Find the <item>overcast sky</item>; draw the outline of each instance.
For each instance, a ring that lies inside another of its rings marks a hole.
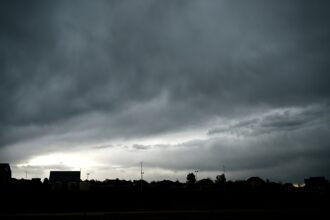
[[[330,176],[330,4],[326,1],[208,0],[158,1],[154,0],[92,1],[22,1],[5,0],[0,2],[0,162],[10,162],[14,177],[22,179],[28,171],[28,177],[47,177],[50,170],[73,170],[82,169],[82,180],[90,172],[90,177],[102,180],[106,178],[139,179],[139,161],[144,161],[145,178],[149,180],[170,179],[184,181],[188,172],[199,170],[198,178],[209,177],[213,179],[223,172],[223,165],[228,179],[244,179],[250,176],[257,176],[276,181],[291,181],[302,182],[306,176]]]

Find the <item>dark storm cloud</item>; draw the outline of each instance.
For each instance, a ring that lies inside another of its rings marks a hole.
[[[330,166],[328,159],[330,155],[329,126],[329,112],[324,120],[314,125],[310,124],[304,126],[299,129],[291,130],[274,129],[274,130],[261,133],[259,127],[249,127],[251,133],[256,133],[259,135],[254,135],[242,136],[242,131],[238,137],[232,137],[227,135],[210,138],[203,140],[189,141],[176,146],[167,146],[172,149],[171,151],[165,150],[154,154],[149,161],[150,166],[158,166],[166,169],[183,170],[190,170],[199,169],[201,172],[222,170],[222,165],[226,166],[227,171],[232,173],[239,172],[248,177],[250,175],[260,175],[266,178],[274,178],[281,181],[288,179],[295,181],[301,181],[305,176],[320,175],[328,175],[327,170]],[[167,160],[159,160],[164,156]]]
[[[230,130],[253,131],[252,135],[260,135],[280,130],[295,132],[313,123],[318,124],[329,109],[330,55],[329,5],[328,1],[181,1],[147,1],[63,1],[50,2],[40,1],[1,1],[0,13],[0,148],[5,150],[3,156],[17,161],[17,155],[10,155],[10,146],[30,142],[24,151],[26,155],[55,149],[58,142],[58,148],[74,148],[85,142],[95,146],[105,146],[94,142],[116,139],[142,138],[162,133],[172,133],[198,126],[217,117],[240,122],[213,129],[207,128],[210,134],[216,135]],[[272,113],[271,109],[308,108],[308,106],[318,106],[319,110],[304,110],[300,113]],[[245,119],[244,115],[257,114],[265,109],[269,110],[270,116],[263,113],[260,117]]]
[[[112,148],[115,146],[111,145],[102,145],[100,146],[96,146],[92,148],[94,149],[101,149]]]
[[[284,132],[302,129],[308,127],[312,127],[317,126],[323,124],[330,124],[330,109],[329,105],[317,105],[315,106],[309,106],[305,108],[292,108],[282,109],[266,113],[267,114],[242,119],[237,122],[233,122],[223,126],[209,130],[207,134],[211,135],[224,133],[228,133],[240,135],[259,135],[267,133],[278,132]]]
[[[133,149],[138,150],[146,150],[150,149],[150,146],[138,144],[134,144],[132,147]]]

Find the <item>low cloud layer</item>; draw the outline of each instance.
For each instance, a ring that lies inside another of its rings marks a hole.
[[[244,177],[254,173],[282,180],[298,180],[309,175],[328,175],[330,166],[327,161],[330,146],[327,137],[329,133],[330,55],[329,3],[325,1],[312,2],[308,1],[170,1],[58,1],[50,3],[36,0],[25,2],[13,0],[0,3],[0,161],[23,165],[35,157],[60,152],[78,152],[92,151],[103,164],[118,164],[123,167],[134,166],[130,162],[146,161],[154,177],[163,177],[158,169],[171,173],[200,169],[206,172],[216,172],[224,163],[236,178]]]

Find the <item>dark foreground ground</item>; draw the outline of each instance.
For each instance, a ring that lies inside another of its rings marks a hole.
[[[310,218],[312,219],[327,218],[329,211],[329,193],[293,192],[258,192],[254,191],[244,192],[226,193],[215,191],[181,190],[148,191],[142,192],[139,191],[119,190],[92,192],[79,192],[21,191],[1,191],[0,219],[117,219],[209,219],[288,219]]]
[[[72,213],[68,212],[64,213],[18,213],[4,214],[0,215],[0,219],[145,219],[149,220],[153,219],[157,220],[164,219],[176,220],[189,219],[225,219],[223,220],[232,219],[283,219],[297,219],[302,218],[306,219],[311,218],[328,218],[324,210],[310,209],[291,209],[287,210],[283,209],[242,209],[240,210],[236,209],[228,210],[157,210],[123,211],[101,212],[80,212]]]

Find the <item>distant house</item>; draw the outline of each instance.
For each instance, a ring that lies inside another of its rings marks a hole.
[[[80,175],[80,171],[50,171],[50,175],[49,180],[52,186],[52,190],[59,191],[67,190],[68,191],[72,191],[77,190],[79,189]]]
[[[306,189],[307,191],[316,192],[325,192],[329,187],[329,181],[324,177],[311,177],[309,178],[304,180]]]
[[[9,164],[7,163],[0,163],[0,183],[5,183],[10,181],[12,177],[11,169]]]
[[[79,182],[80,180],[80,171],[50,171],[50,175],[49,180],[51,182],[59,182],[57,181],[64,182]]]
[[[265,182],[264,180],[259,177],[251,177],[246,180],[247,184],[253,187],[257,187],[264,186]]]
[[[206,190],[210,189],[214,187],[214,183],[211,179],[207,178],[209,179],[203,179],[198,181],[197,184],[198,185],[200,190]]]

